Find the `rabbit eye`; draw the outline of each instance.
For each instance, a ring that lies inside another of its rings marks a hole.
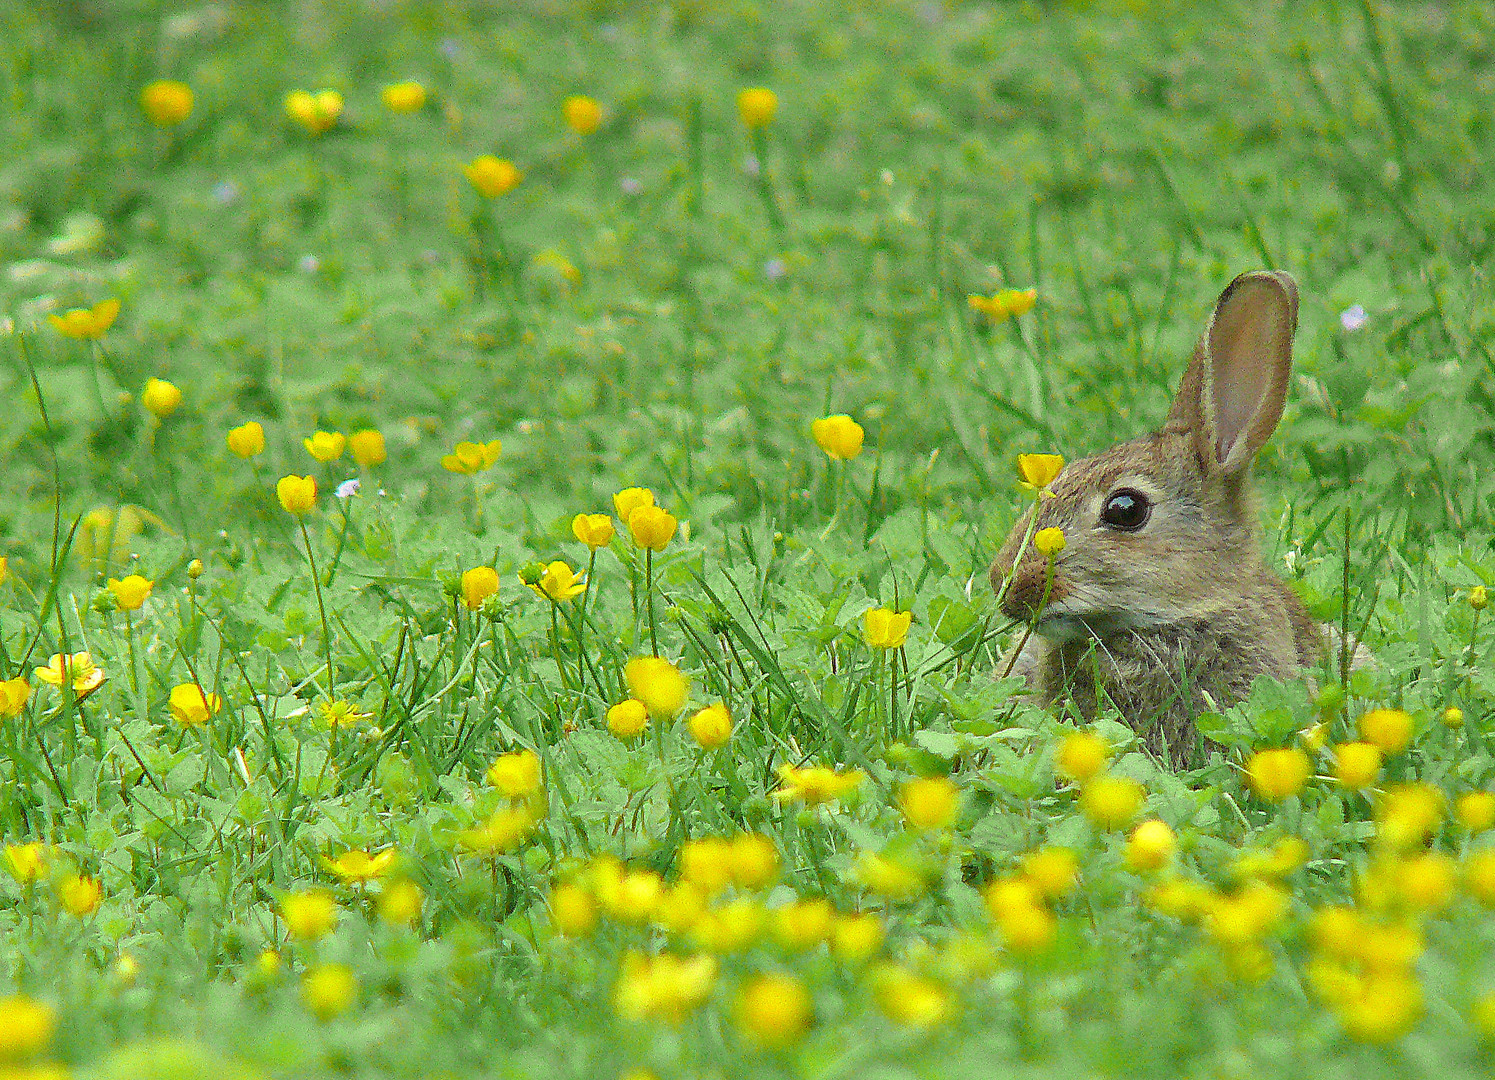
[[[1147,497],[1142,493],[1132,489],[1122,489],[1109,496],[1104,505],[1100,515],[1102,523],[1114,529],[1125,531],[1134,531],[1141,528],[1147,521],[1150,515],[1151,505]]]

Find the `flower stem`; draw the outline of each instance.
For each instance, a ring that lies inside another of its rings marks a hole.
[[[323,641],[327,670],[327,692],[329,700],[335,698],[335,671],[332,660],[330,627],[327,618],[321,585],[314,558],[312,545],[304,519],[297,518],[305,546],[309,564],[323,631]]]
[[[645,548],[645,585],[647,609],[652,653],[655,657],[659,657],[655,617],[652,576],[652,562],[653,548]]]

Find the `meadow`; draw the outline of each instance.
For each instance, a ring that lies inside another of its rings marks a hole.
[[[684,1077],[1486,1076],[1495,1065],[1495,694],[1486,588],[1495,583],[1495,314],[1487,274],[1495,239],[1495,10],[1481,3],[848,3],[206,4],[100,0],[0,9],[0,753],[0,1079]],[[986,567],[1042,483],[1039,454],[1080,457],[1158,425],[1219,289],[1253,267],[1290,271],[1302,296],[1288,411],[1257,464],[1263,552],[1312,610],[1375,657],[1355,672],[1334,664],[1199,718],[1215,748],[1183,772],[1160,765],[1125,724],[1038,708],[1003,671],[1003,651],[1024,632],[999,613]]]

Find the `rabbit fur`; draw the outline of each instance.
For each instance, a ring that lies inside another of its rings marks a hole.
[[[1326,636],[1288,586],[1263,565],[1249,477],[1250,464],[1281,418],[1288,382],[1297,312],[1297,287],[1286,273],[1257,271],[1240,275],[1223,290],[1185,374],[1162,428],[1066,466],[1043,497],[1017,522],[990,570],[1005,615],[1038,623],[1019,653],[1006,658],[1046,705],[1069,699],[1080,716],[1091,719],[1111,703],[1156,756],[1177,766],[1192,761],[1200,745],[1193,719],[1202,710],[1242,700],[1258,674],[1287,679],[1325,654]],[[1047,559],[1022,542],[1031,530],[1058,526],[1067,540],[1048,581]],[[1133,527],[1127,513],[1140,499],[1148,508],[1143,524]]]

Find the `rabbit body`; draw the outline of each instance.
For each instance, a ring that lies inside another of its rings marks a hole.
[[[1223,293],[1188,370],[1168,419],[1160,430],[1067,465],[1009,535],[990,572],[1005,615],[1038,622],[1011,666],[1046,704],[1069,699],[1080,716],[1095,717],[1110,703],[1160,758],[1179,764],[1191,759],[1198,744],[1193,718],[1210,704],[1223,707],[1244,697],[1258,674],[1289,678],[1324,654],[1325,636],[1293,592],[1262,563],[1248,472],[1251,461],[1282,415],[1296,321],[1296,288],[1285,274],[1259,272],[1238,277]],[[1066,540],[1052,567],[1025,540],[1048,526],[1062,529]]]

